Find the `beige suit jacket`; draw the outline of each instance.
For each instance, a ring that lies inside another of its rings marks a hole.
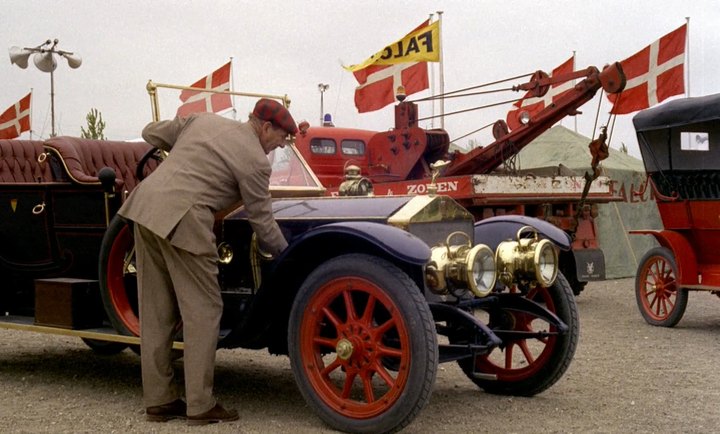
[[[273,216],[269,185],[271,166],[250,123],[243,123],[212,114],[204,113],[148,124],[143,131],[143,138],[153,146],[171,152],[158,168],[136,187],[117,214],[144,226],[161,237],[168,239],[172,245],[196,254],[215,254],[214,214],[242,200],[262,248],[276,255],[288,245]]]

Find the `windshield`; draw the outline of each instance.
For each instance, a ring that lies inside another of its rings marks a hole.
[[[288,190],[297,191],[305,191],[309,194],[313,195],[324,192],[324,189],[315,175],[293,145],[287,145],[281,148],[277,148],[267,155],[272,167],[272,172],[270,180],[270,186],[272,191]]]

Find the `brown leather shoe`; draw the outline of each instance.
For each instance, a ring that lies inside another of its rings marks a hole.
[[[239,419],[239,413],[235,410],[226,410],[221,405],[216,403],[214,407],[206,412],[201,414],[187,417],[187,424],[193,426],[210,424],[211,423],[220,423],[224,422],[235,421]]]
[[[158,406],[146,407],[146,420],[152,422],[165,422],[174,419],[184,419],[187,417],[186,412],[186,404],[182,399],[178,399],[170,403]]]

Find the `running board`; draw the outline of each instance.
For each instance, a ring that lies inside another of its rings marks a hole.
[[[29,316],[19,316],[10,315],[6,316],[0,316],[0,328],[7,329],[27,331],[39,333],[61,335],[102,341],[117,342],[132,345],[140,345],[140,337],[128,336],[118,334],[115,330],[109,327],[94,328],[88,329],[68,329],[56,327],[44,326],[34,324],[34,318]],[[173,344],[173,349],[180,350],[184,350],[184,343],[175,341]]]

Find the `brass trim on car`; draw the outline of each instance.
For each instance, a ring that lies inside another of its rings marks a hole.
[[[33,317],[21,316],[4,316],[0,318],[0,329],[6,329],[28,331],[39,333],[45,333],[58,335],[78,337],[88,339],[103,341],[124,343],[134,345],[140,345],[140,337],[128,336],[118,334],[115,330],[110,328],[92,329],[67,329],[56,327],[37,325],[29,322],[33,320]],[[173,349],[180,350],[184,350],[184,343],[176,341],[173,344]]]
[[[218,257],[218,261],[220,264],[227,265],[231,262],[234,256],[234,252],[230,244],[226,242],[221,242],[217,247]]]
[[[85,185],[101,185],[100,180],[91,182],[85,181],[81,181],[74,177],[64,160],[64,159],[60,152],[56,149],[46,144],[44,145],[45,149],[53,152],[58,158],[60,162],[63,166],[65,174],[74,182],[78,184]]]
[[[280,100],[285,107],[289,107],[291,101],[287,95],[278,95],[258,93],[254,93],[231,91],[224,91],[211,89],[160,83],[156,83],[149,79],[146,88],[150,97],[152,114],[153,121],[160,121],[160,114],[159,103],[157,95],[157,89],[161,88],[181,90],[187,90],[196,91],[204,93],[227,94],[228,95],[252,97],[259,98],[268,98]]]
[[[274,259],[273,255],[262,250],[257,239],[257,235],[254,231],[251,238],[250,246],[251,266],[254,285],[254,289],[257,291],[260,287],[262,283],[262,263],[270,261]]]
[[[415,223],[421,223],[436,222],[450,220],[468,220],[472,222],[474,220],[472,214],[451,198],[447,196],[437,195],[419,195],[414,197],[388,219],[388,224],[405,230],[409,229],[410,224]]]

